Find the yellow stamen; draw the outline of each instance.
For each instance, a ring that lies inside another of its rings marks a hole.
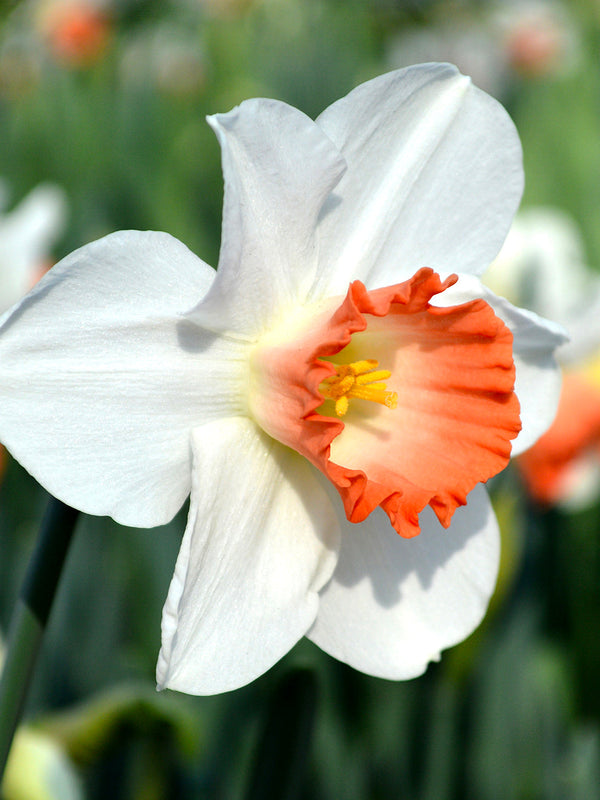
[[[323,381],[320,387],[320,391],[323,396],[335,401],[335,411],[338,416],[345,416],[349,406],[349,400],[353,398],[368,400],[378,403],[392,409],[397,408],[397,393],[386,389],[386,384],[381,382],[391,377],[391,372],[384,370],[377,370],[378,364],[376,360],[369,359],[341,365],[335,365],[336,374],[330,376]]]

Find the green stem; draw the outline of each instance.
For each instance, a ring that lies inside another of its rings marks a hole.
[[[302,794],[310,748],[311,736],[315,721],[317,701],[317,683],[312,671],[302,668],[296,668],[284,676],[275,689],[270,701],[264,726],[255,757],[245,800],[295,800]]]
[[[56,499],[51,497],[41,525],[38,538],[11,621],[5,660],[0,683],[0,783],[2,778],[12,742],[24,705],[43,634],[79,512]]]

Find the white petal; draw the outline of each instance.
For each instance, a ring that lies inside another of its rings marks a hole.
[[[239,418],[207,424],[193,432],[194,468],[192,495],[188,525],[163,613],[162,646],[157,668],[158,685],[194,694],[213,694],[245,685],[271,667],[302,637],[316,616],[319,590],[329,578],[335,566],[339,535],[337,519],[331,503],[308,462],[262,433],[249,419]]]
[[[392,284],[410,277],[419,267],[428,266],[443,272],[481,273],[500,249],[521,196],[523,181],[520,143],[512,121],[496,101],[478,89],[449,65],[425,64],[384,75],[362,85],[327,109],[316,121],[338,146],[349,167],[325,206],[320,227],[320,282],[315,294],[345,292],[349,279],[360,278],[370,288]]]
[[[206,333],[180,315],[208,290],[215,273],[178,241],[163,233],[129,231],[117,233],[81,248],[59,263],[12,312],[5,315],[0,336],[0,440],[50,493],[88,513],[112,516],[123,524],[149,526],[168,522],[189,493],[191,469],[190,431],[194,426],[228,413],[239,413],[239,379],[246,348]]]
[[[312,120],[294,108],[275,100],[249,100],[227,114],[208,118],[221,143],[225,189],[222,239],[217,280],[195,315],[204,327],[231,332],[247,338],[254,338],[275,319],[281,319],[287,310],[302,300],[313,279],[316,266],[315,233],[317,217],[325,199],[345,168],[343,159],[327,137]]]
[[[555,356],[557,349],[568,340],[566,333],[560,325],[542,318],[532,312],[517,308],[503,298],[497,296],[474,276],[460,275],[458,283],[432,299],[432,305],[446,306],[463,303],[479,297],[488,302],[495,312],[505,323],[514,335],[513,352],[516,371],[515,390],[521,406],[521,415],[522,430],[513,442],[512,455],[518,455],[531,446],[548,428],[556,415],[562,380]]]
[[[47,264],[50,249],[64,228],[67,210],[64,192],[59,187],[49,184],[41,184],[31,191],[17,207],[0,220],[0,311],[4,311],[18,301],[34,284],[36,279]]]
[[[448,531],[442,528],[428,508],[421,515],[421,533],[413,539],[404,539],[394,532],[384,514],[378,509],[364,522],[353,526],[348,522],[342,530],[342,544],[339,562],[332,579],[322,592],[317,620],[308,635],[316,644],[336,658],[368,674],[391,679],[407,679],[422,674],[430,660],[438,659],[442,650],[461,641],[469,635],[482,619],[495,584],[499,557],[499,535],[496,521],[484,488],[480,485],[470,493],[467,506],[457,509]]]

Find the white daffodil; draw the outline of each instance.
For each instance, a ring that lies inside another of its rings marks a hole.
[[[49,184],[42,184],[33,189],[12,211],[0,215],[0,313],[9,308],[28,292],[49,265],[48,258],[50,249],[63,229],[66,215],[66,202],[63,192],[59,187]]]
[[[124,525],[153,526],[171,519],[191,490],[189,519],[163,615],[163,637],[157,672],[159,686],[205,694],[236,688],[262,674],[305,635],[330,654],[369,674],[399,679],[418,675],[441,650],[463,639],[480,621],[495,583],[499,532],[482,483],[505,466],[515,436],[517,452],[532,443],[553,418],[560,381],[551,352],[564,339],[559,329],[497,298],[476,280],[500,248],[520,198],[523,181],[519,138],[503,108],[450,66],[430,64],[391,73],[364,84],[327,109],[315,122],[283,102],[257,99],[209,119],[222,147],[225,190],[221,251],[217,273],[166,233],[118,232],[68,255],[4,320],[0,333],[0,438],[51,493],[88,513],[109,514]]]

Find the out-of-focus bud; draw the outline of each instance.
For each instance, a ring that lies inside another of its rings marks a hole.
[[[120,66],[122,78],[127,85],[138,86],[149,84],[165,94],[184,97],[200,93],[204,88],[206,76],[204,57],[198,36],[194,30],[186,31],[180,26],[164,23],[153,25],[139,32],[128,41],[124,48]]]
[[[41,4],[37,17],[37,25],[51,53],[58,62],[74,67],[87,66],[96,61],[107,46],[111,32],[111,25],[109,15],[101,3],[90,0],[48,0]]]
[[[550,0],[517,0],[511,2],[499,4],[494,15],[494,22],[497,27],[507,63],[517,73],[525,77],[532,78],[552,75],[567,71],[575,63],[578,47],[578,35],[575,23],[564,4]]]
[[[47,735],[32,728],[22,727],[17,731],[7,764],[2,787],[2,800],[80,800],[83,796],[78,778],[71,763],[59,744]]]

